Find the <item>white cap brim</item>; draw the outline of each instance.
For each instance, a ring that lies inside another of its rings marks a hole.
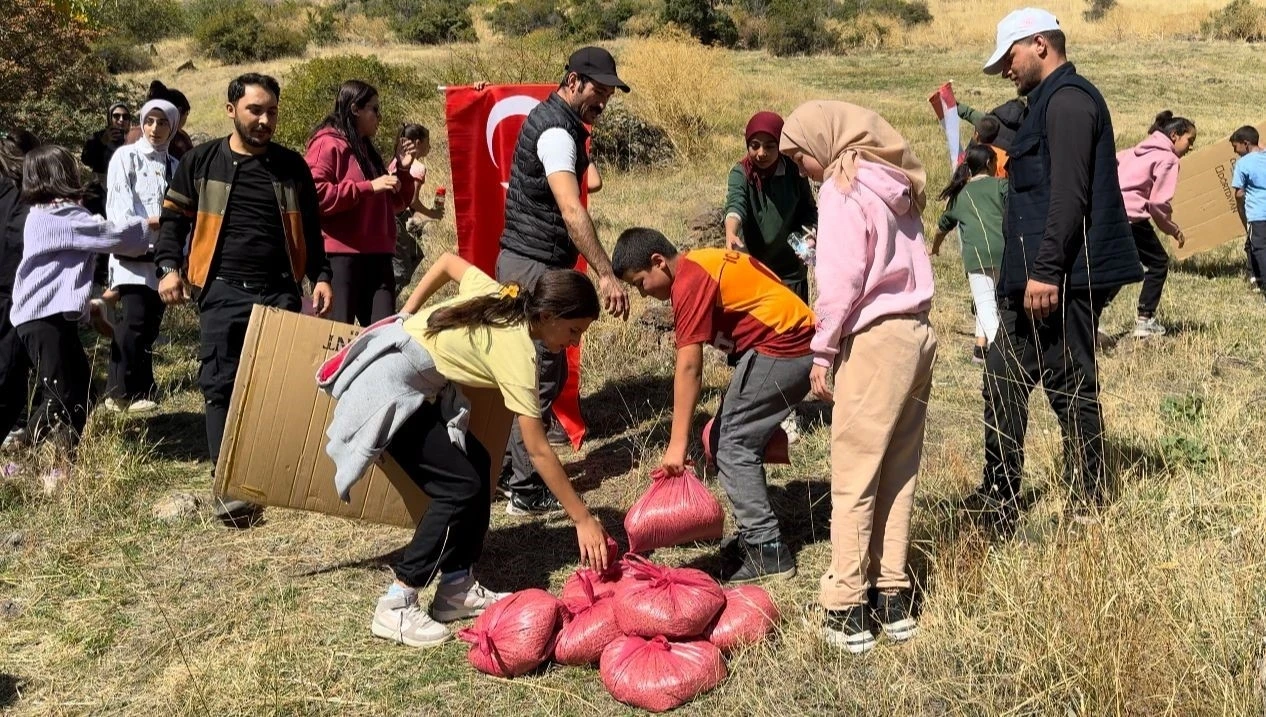
[[[984,74],[989,75],[997,75],[1001,73],[1004,59],[1014,43],[1014,42],[998,47],[986,63],[983,69]]]

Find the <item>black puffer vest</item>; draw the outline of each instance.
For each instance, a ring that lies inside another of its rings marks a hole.
[[[547,182],[544,167],[537,154],[538,139],[547,130],[560,127],[568,132],[576,142],[577,152],[575,173],[578,181],[583,182],[589,163],[586,145],[589,134],[578,116],[555,92],[529,113],[517,140],[505,206],[505,226],[500,241],[501,248],[555,267],[571,268],[580,254],[569,236],[561,213]]]
[[[1070,289],[1104,289],[1140,281],[1142,272],[1118,180],[1115,143],[1109,110],[1103,97],[1093,85],[1077,74],[1072,64],[1067,63],[1050,75],[1029,96],[1028,112],[1011,145],[1007,167],[1010,188],[1004,225],[1005,247],[999,289],[999,295],[1023,293],[1044,236],[1051,194],[1050,153],[1046,131],[1046,114],[1050,99],[1061,87],[1072,86],[1084,92],[1096,103],[1098,118],[1090,175],[1091,183],[1085,223],[1085,240],[1065,267],[1065,286]]]

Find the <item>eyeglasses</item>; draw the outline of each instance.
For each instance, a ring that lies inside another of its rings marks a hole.
[[[130,120],[132,116],[128,113],[112,113],[110,118],[117,120]]]

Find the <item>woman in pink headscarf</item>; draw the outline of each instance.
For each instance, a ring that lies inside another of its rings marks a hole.
[[[780,154],[779,143],[784,121],[778,114],[766,111],[755,114],[748,122],[745,133],[748,154],[730,170],[725,209],[726,244],[729,249],[744,249],[778,275],[781,281],[807,303],[809,299],[807,267],[788,242],[789,237],[817,224],[817,208],[809,183],[790,159]]]

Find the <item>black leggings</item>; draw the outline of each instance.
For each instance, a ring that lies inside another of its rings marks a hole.
[[[396,289],[391,254],[332,254],[329,256],[332,272],[333,306],[331,316],[333,320],[349,324],[358,323],[362,326],[367,326],[395,313],[395,303]]]
[[[120,295],[120,311],[114,327],[108,376],[107,395],[121,399],[136,400],[152,397],[155,391],[155,381],[153,371],[153,345],[158,336],[165,308],[157,292],[144,285],[123,285],[116,288]]]
[[[424,588],[440,572],[454,572],[472,567],[481,555],[490,520],[490,481],[491,459],[486,450],[473,435],[467,433],[465,453],[452,443],[437,403],[426,403],[397,430],[388,446],[388,452],[431,500],[399,562],[394,567],[395,576],[409,587]]]
[[[1146,269],[1138,302],[1138,316],[1150,318],[1154,316],[1160,301],[1168,273],[1169,255],[1148,220],[1131,223],[1132,232],[1140,260]]]
[[[59,315],[29,321],[18,326],[17,331],[33,365],[43,393],[43,401],[34,408],[27,424],[34,439],[41,439],[51,430],[69,430],[69,442],[71,446],[77,443],[86,423],[91,382],[91,368],[78,333],[78,323]]]

